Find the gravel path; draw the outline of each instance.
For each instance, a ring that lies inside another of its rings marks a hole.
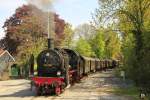
[[[59,96],[35,96],[35,91],[30,91],[30,81],[28,80],[14,80],[4,81],[0,81],[0,100],[134,100],[133,98],[128,96],[116,95],[110,92],[113,87],[127,87],[128,85],[123,82],[119,79],[113,76],[112,71],[108,71],[106,72],[98,72],[90,75],[81,80],[81,82],[76,84],[68,89],[67,89]]]

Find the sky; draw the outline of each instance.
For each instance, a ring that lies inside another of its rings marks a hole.
[[[94,13],[95,9],[98,8],[98,0],[56,0],[58,1],[54,3],[53,6],[54,11],[58,14],[59,14],[60,18],[64,19],[65,21],[71,23],[74,28],[81,24],[86,23],[88,23],[91,19],[92,21],[92,14],[90,13]],[[3,26],[5,21],[15,12],[15,9],[23,5],[23,4],[27,4],[26,0],[0,0],[0,38],[4,37],[5,36],[5,32],[4,34],[2,27]]]

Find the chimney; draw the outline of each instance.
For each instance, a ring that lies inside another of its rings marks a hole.
[[[50,32],[50,11],[48,11],[48,49],[54,49],[54,44],[52,36]]]

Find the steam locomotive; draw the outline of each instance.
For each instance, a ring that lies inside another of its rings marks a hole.
[[[118,61],[109,59],[101,60],[97,58],[92,58],[83,56],[77,52],[73,50],[69,49],[63,49],[65,48],[59,49],[61,48],[56,48],[54,49],[50,48],[48,49],[43,51],[38,55],[37,60],[37,76],[33,76],[31,80],[32,80],[32,86],[33,84],[36,88],[37,95],[51,94],[55,94],[58,95],[64,91],[66,87],[80,81],[81,78],[88,74],[93,73],[96,71],[107,70],[105,69],[112,68],[113,68],[119,65]],[[31,73],[33,73],[33,66],[32,68]]]

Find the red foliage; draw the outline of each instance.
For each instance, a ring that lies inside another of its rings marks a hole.
[[[25,19],[27,17],[33,16],[32,15],[32,9],[33,7],[29,6],[31,5],[22,5],[24,6],[20,7],[17,9],[16,10],[15,14],[8,19],[6,21],[4,24],[3,28],[6,28],[6,32],[12,32],[12,34],[15,30],[15,27],[14,26],[20,25]],[[55,20],[54,18],[55,24],[55,32],[57,37],[61,38],[63,36],[65,25],[65,21],[63,19],[59,18],[59,15],[55,14],[54,13]],[[39,10],[38,7],[37,9]],[[35,7],[33,8],[35,9]],[[12,28],[13,27],[13,30]]]
[[[20,27],[23,23],[27,23],[29,26],[28,25],[28,30],[25,29],[25,30],[28,35],[28,31],[30,31],[29,27],[31,26],[32,29],[33,25],[32,27],[33,24],[30,23],[34,23],[33,22],[29,22],[29,20],[28,19],[34,16],[37,16],[33,14],[34,11],[38,11],[35,13],[39,12],[38,13],[46,15],[46,14],[37,8],[33,6],[29,5],[22,5],[24,6],[20,7],[17,9],[16,10],[15,14],[13,14],[10,18],[5,21],[3,28],[4,28],[6,33],[6,37],[4,39],[6,42],[6,46],[9,51],[13,53],[16,52],[18,46],[22,45],[23,44],[19,44],[23,41],[20,38],[27,38],[23,36],[25,35],[22,35],[22,37],[21,36],[16,34],[18,31],[19,25]],[[59,18],[60,17],[56,14],[54,14],[55,28],[55,34],[56,32],[55,37],[57,39],[54,39],[56,43],[56,44],[60,44],[59,42],[64,38],[64,34],[65,22],[63,19]],[[38,31],[37,29],[38,33],[40,29],[41,35],[41,36],[45,36],[44,34],[46,30],[47,29],[43,29],[42,30],[41,25],[37,25],[38,23],[37,21],[35,28],[36,26],[38,30],[39,29]],[[28,24],[32,24],[30,25]]]

